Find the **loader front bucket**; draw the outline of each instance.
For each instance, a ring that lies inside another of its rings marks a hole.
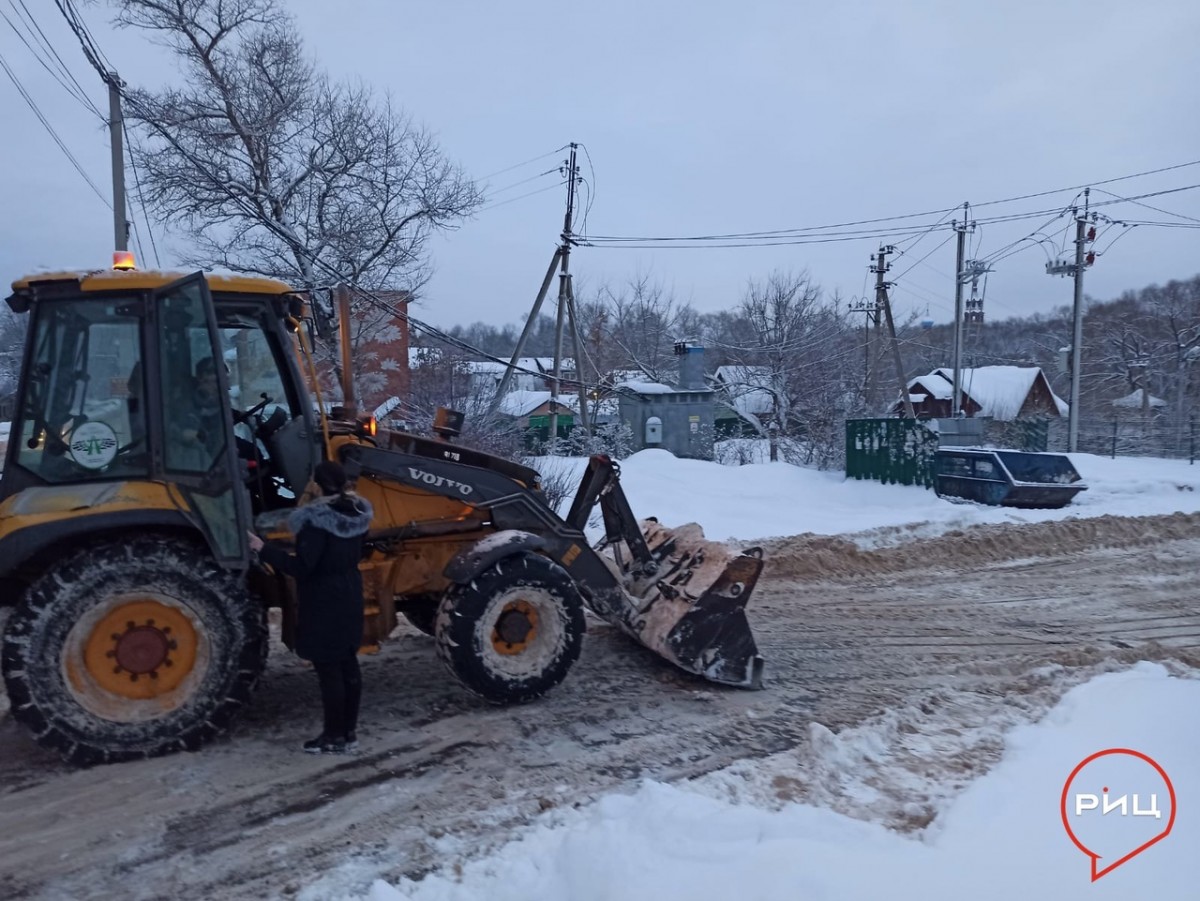
[[[590,460],[565,520],[569,526],[583,533],[595,506],[599,504],[605,537],[591,555],[572,554],[579,564],[595,565],[585,595],[592,610],[655,653],[684,670],[721,684],[760,689],[763,665],[744,610],[764,565],[759,547],[736,553],[720,543],[706,540],[698,523],[670,530],[654,519],[636,520],[621,486],[619,465],[606,455],[593,455]]]
[[[684,670],[717,683],[749,688],[761,688],[763,664],[744,610],[755,587],[764,563],[758,547],[735,554],[718,542],[707,541],[700,526],[691,524],[672,530],[651,519],[642,523],[642,534],[653,561],[639,565],[624,559],[619,547],[606,549],[610,559],[622,574],[623,589],[619,598],[609,598],[599,614],[655,653]]]

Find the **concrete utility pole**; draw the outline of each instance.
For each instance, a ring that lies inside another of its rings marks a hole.
[[[121,102],[121,92],[122,83],[115,71],[109,73],[106,79],[109,96],[109,124],[112,166],[114,230],[114,250],[127,252],[129,227],[126,215],[126,200],[124,176],[123,133],[123,116]]]
[[[575,193],[578,171],[576,159],[577,143],[571,142],[567,169],[567,206],[561,238],[559,295],[556,321],[554,367],[550,405],[550,441],[556,441],[558,433],[558,410],[561,385],[561,371],[564,319],[570,295],[569,280],[569,261],[570,249],[573,239],[572,231]],[[580,364],[580,348],[575,346],[575,364],[577,377]]]
[[[909,419],[916,419],[915,413],[907,387],[904,371],[887,290],[890,285],[882,276],[891,268],[886,262],[886,256],[894,252],[894,247],[889,245],[880,248],[874,270],[877,276],[876,285],[876,317],[880,308],[884,312],[889,332],[899,390],[906,414]]]
[[[1089,234],[1085,231],[1089,217],[1088,208],[1090,188],[1084,188],[1084,208],[1081,215],[1077,207],[1074,211],[1076,218],[1075,260],[1072,265],[1061,260],[1045,264],[1047,274],[1060,275],[1072,274],[1074,281],[1073,317],[1073,334],[1071,347],[1070,388],[1068,431],[1068,452],[1077,452],[1079,424],[1079,408],[1083,331],[1083,274],[1085,267],[1085,245],[1090,239]]]
[[[967,227],[968,204],[964,203],[964,219],[961,225],[956,221],[952,224],[957,234],[957,245],[955,279],[955,307],[952,390],[951,409],[951,418],[957,418],[961,412],[962,378],[962,344],[964,263],[965,251],[965,239]]]

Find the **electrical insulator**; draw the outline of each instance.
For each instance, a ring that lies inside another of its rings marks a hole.
[[[1085,261],[1085,265],[1090,266],[1094,264],[1095,260],[1095,252],[1089,251],[1086,255]]]
[[[1090,226],[1086,234],[1086,240],[1090,242],[1095,240],[1096,236],[1096,230],[1094,226]]]

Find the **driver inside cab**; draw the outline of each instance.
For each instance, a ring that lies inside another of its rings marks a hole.
[[[185,442],[202,444],[210,453],[214,453],[221,448],[223,414],[215,365],[212,357],[202,359],[196,364],[193,384],[194,390],[184,401],[191,406],[182,422],[180,436]]]

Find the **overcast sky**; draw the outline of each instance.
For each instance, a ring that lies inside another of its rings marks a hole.
[[[492,188],[492,206],[432,247],[436,273],[415,313],[436,324],[520,321],[528,311],[561,231],[566,194],[554,169],[567,142],[580,141],[588,235],[663,237],[794,229],[948,209],[970,201],[975,220],[1066,208],[1082,185],[1176,165],[1172,171],[1098,186],[1123,197],[1199,185],[1200,159],[1200,4],[1194,0],[942,2],[809,2],[805,0],[612,0],[584,5],[532,0],[417,3],[398,0],[290,0],[309,49],[328,71],[390,91],[412,116],[438,133],[444,151]],[[112,249],[111,213],[52,141],[7,77],[0,76],[5,222],[0,264],[6,282],[33,268],[105,266]],[[703,312],[732,307],[749,281],[776,270],[808,270],[816,282],[850,300],[868,293],[868,264],[880,237],[746,248],[579,248],[571,257],[578,295],[646,274]],[[969,237],[968,257],[985,258],[1043,227],[1050,243],[1025,242],[989,274],[984,308],[991,319],[1048,310],[1071,301],[1071,283],[1045,274],[1046,256],[1071,255],[1070,218],[1049,212],[1035,218],[983,224]],[[1103,225],[1084,290],[1097,298],[1200,273],[1200,230],[1145,225],[1127,229]],[[102,123],[54,82],[8,25],[0,21],[0,52],[102,194],[111,191],[107,133]],[[904,252],[893,260],[895,308],[946,322],[953,316],[954,242],[947,223],[920,238],[910,232],[885,239]],[[111,29],[108,6],[80,6],[102,49],[130,84],[158,88],[174,77],[171,63],[137,31]],[[1152,197],[1098,208],[1112,218],[1200,225],[1200,189]],[[24,0],[60,53],[102,110],[107,96],[50,0]],[[165,265],[175,262],[164,222],[151,222]],[[991,201],[1061,188],[1076,189],[1001,205]],[[887,224],[901,227],[931,224],[938,214]],[[1097,189],[1092,201],[1114,200]]]

